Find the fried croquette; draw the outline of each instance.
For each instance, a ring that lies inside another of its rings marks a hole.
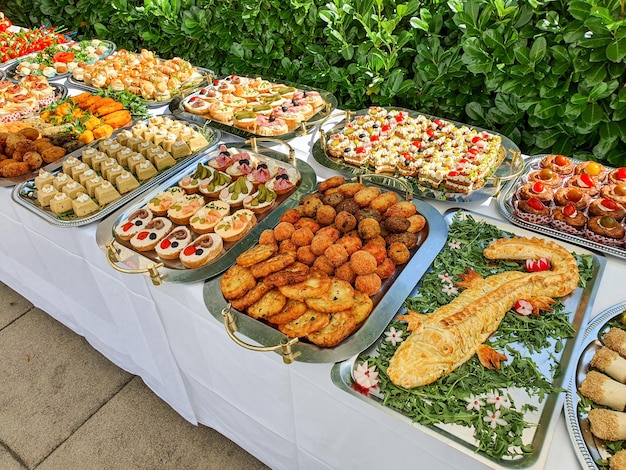
[[[349,261],[340,266],[335,269],[335,277],[336,277],[352,284],[353,284],[355,280],[357,275],[351,267]]]
[[[371,202],[369,207],[376,210],[382,214],[384,214],[389,207],[398,202],[398,197],[396,193],[392,191],[389,191],[376,198]]]
[[[303,207],[302,214],[307,217],[315,218],[318,208],[325,204],[319,199],[319,195],[313,194],[314,195],[309,195],[304,198],[299,204]]]
[[[22,136],[31,141],[34,141],[38,139],[40,134],[37,130],[31,127],[27,127],[18,131],[17,134]]]
[[[40,138],[42,139],[38,139],[34,142],[36,149],[36,151],[41,154],[43,151],[49,148],[54,146],[50,139],[46,138]]]
[[[365,186],[363,183],[355,182],[348,182],[338,186],[339,192],[348,198],[352,198],[357,192],[365,188]]]
[[[57,146],[53,146],[46,149],[40,153],[42,158],[45,163],[50,163],[55,161],[61,158],[66,155],[66,150],[62,147]]]
[[[357,227],[357,221],[356,217],[352,214],[346,211],[342,211],[337,213],[335,220],[335,225],[337,229],[344,233],[351,231]]]
[[[394,233],[401,233],[406,231],[410,226],[410,221],[405,218],[393,216],[394,217],[389,217],[382,221],[382,226],[387,232]]]
[[[250,268],[243,267],[237,264],[235,264],[226,271],[220,280],[220,285],[222,293],[227,300],[232,300],[243,296],[250,290],[256,286],[257,282],[252,273]]]
[[[324,193],[328,190],[332,188],[336,188],[346,183],[345,177],[341,176],[334,176],[323,181],[318,184],[318,191]]]
[[[375,210],[368,207],[367,207],[358,211],[356,215],[357,219],[359,222],[364,219],[367,218],[372,218],[376,220],[380,223],[383,219],[383,217],[381,213]]]
[[[361,209],[357,203],[355,202],[353,198],[346,198],[334,207],[337,213],[344,211],[348,212],[354,215],[358,214],[359,210]]]
[[[279,222],[274,229],[274,236],[277,241],[281,241],[286,240],[291,238],[296,229],[295,229],[294,225],[288,222]]]
[[[369,240],[375,238],[381,234],[381,230],[379,222],[374,219],[370,218],[362,219],[358,224],[358,233],[361,238],[365,240]]]
[[[417,246],[418,236],[414,233],[404,232],[406,233],[397,233],[388,235],[385,239],[388,247],[394,242],[400,242],[406,245],[406,247],[410,250]]]
[[[231,304],[236,310],[243,311],[259,300],[263,295],[270,291],[273,287],[272,285],[267,283],[263,280],[262,280],[241,297],[231,300]]]
[[[0,163],[9,162],[8,164],[3,165],[0,169],[0,176],[10,178],[21,176],[27,174],[30,170],[28,163],[17,161],[12,159],[8,159],[1,162]]]
[[[308,309],[305,313],[296,319],[286,324],[278,325],[278,329],[284,334],[290,337],[302,337],[319,330],[326,326],[329,322],[330,318],[329,314]]]
[[[291,239],[287,239],[280,242],[279,247],[279,253],[289,252],[296,253],[298,248],[295,244]]]
[[[409,201],[401,201],[394,204],[387,209],[384,213],[385,217],[397,217],[408,218],[417,213],[417,209],[415,204]]]
[[[35,145],[34,145],[33,141],[25,139],[16,143],[12,156],[15,160],[19,161],[23,161],[23,155],[28,152],[32,152],[37,150]]]
[[[397,241],[390,244],[387,251],[390,259],[397,265],[401,264],[405,264],[409,260],[410,256],[409,250],[405,244]]]
[[[250,268],[251,274],[256,278],[264,278],[268,276],[272,273],[276,272],[292,264],[296,259],[295,249],[292,253],[291,251],[285,252],[280,252],[276,255],[266,260],[254,265]]]
[[[14,151],[15,151],[15,147],[18,142],[27,141],[29,140],[20,135],[14,134],[9,134],[6,139],[5,146],[5,153],[10,156],[12,156]]]
[[[299,228],[295,230],[291,237],[291,241],[298,247],[301,247],[310,245],[313,238],[314,234],[311,229],[307,227],[302,227],[304,228]]]
[[[381,189],[374,187],[367,187],[360,190],[353,196],[355,201],[361,208],[368,207],[371,202],[376,198],[381,195]]]
[[[357,236],[351,235],[345,235],[339,239],[336,243],[341,246],[343,246],[349,256],[362,248],[362,243],[361,239]]]
[[[378,264],[377,264],[376,260],[372,254],[364,250],[360,250],[350,255],[350,264],[352,268],[357,275],[364,275],[374,273]]]
[[[348,261],[349,255],[346,250],[343,246],[337,244],[333,244],[325,250],[324,254],[328,259],[331,264],[336,268]]]
[[[408,218],[410,225],[406,232],[415,233],[421,231],[425,227],[426,223],[426,219],[420,214],[414,214]]]
[[[374,243],[379,244],[384,247],[388,246],[383,236],[382,235],[378,235],[378,236],[368,240],[368,243]]]
[[[295,284],[305,281],[308,277],[309,267],[303,263],[296,261],[294,263],[278,271],[271,274],[265,278],[265,282],[277,287]]]
[[[278,246],[274,244],[258,244],[240,254],[236,259],[236,262],[243,267],[249,267],[260,262],[264,261],[274,255],[278,250]]]
[[[272,245],[277,244],[277,241],[274,235],[274,231],[271,229],[267,229],[263,231],[259,237],[259,244],[265,244]]]
[[[325,226],[327,227],[322,227],[318,232],[317,230],[316,235],[323,235],[327,236],[333,240],[333,242],[337,241],[340,237],[341,235],[341,231],[340,233],[338,229],[333,226]]]
[[[354,331],[357,325],[353,314],[348,311],[342,311],[330,314],[330,319],[328,324],[323,328],[307,335],[306,338],[313,343],[321,347],[334,347],[342,341]]]
[[[375,258],[378,265],[380,265],[387,256],[387,251],[384,246],[377,243],[369,242],[364,246],[363,245],[363,250],[369,252]]]
[[[310,244],[309,246],[298,247],[296,253],[297,260],[307,265],[308,266],[312,266],[317,256],[312,252]]]
[[[43,162],[41,155],[37,151],[32,151],[24,154],[22,160],[25,164],[26,162],[29,166],[30,170],[34,170],[39,168],[42,166]]]
[[[326,235],[315,235],[311,243],[311,249],[313,253],[317,256],[322,255],[326,249],[334,243],[332,239]]]
[[[281,222],[288,222],[292,224],[294,224],[300,219],[301,215],[296,209],[289,209],[282,214],[279,220]]]
[[[337,214],[334,207],[330,205],[325,204],[318,208],[315,219],[317,223],[323,226],[331,225],[334,221]]]
[[[313,233],[315,233],[320,229],[320,225],[312,218],[305,216],[306,217],[301,217],[294,225],[295,229],[298,229],[306,227],[310,229]]]
[[[275,288],[266,293],[256,302],[251,305],[247,310],[247,314],[251,317],[257,319],[264,319],[272,315],[279,313],[285,305],[288,299],[277,289]]]
[[[325,255],[322,255],[317,257],[313,264],[312,268],[323,272],[328,275],[334,275],[335,267]]]
[[[370,274],[364,275],[357,275],[354,284],[355,289],[369,296],[376,294],[380,289],[382,285],[382,282],[379,276],[375,272]]]
[[[382,279],[386,279],[392,276],[394,272],[396,267],[392,260],[387,257],[379,264],[375,271],[378,276]]]
[[[279,325],[288,323],[296,319],[305,313],[308,308],[304,302],[297,300],[288,298],[286,303],[282,310],[276,314],[267,317],[266,320],[271,323],[275,325]]]
[[[336,192],[328,193],[324,194],[322,201],[326,204],[335,207],[344,200],[344,196],[340,192]]]

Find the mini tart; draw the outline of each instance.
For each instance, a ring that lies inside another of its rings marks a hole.
[[[138,251],[151,251],[172,229],[173,225],[171,221],[164,217],[155,217],[148,223],[147,223],[143,229],[139,231],[131,237],[130,242],[131,246]]]
[[[226,170],[235,160],[231,151],[224,144],[220,144],[220,153],[216,157],[212,159],[207,162],[211,167],[217,170],[222,171]]]
[[[574,175],[567,181],[566,186],[578,188],[587,194],[591,197],[595,197],[600,191],[599,183],[595,182],[592,178],[585,174],[581,174],[579,175]]]
[[[588,238],[593,241],[605,245],[613,245],[611,246],[623,245],[624,241],[625,230],[623,226],[613,218],[608,216],[594,216],[589,219],[586,233]]]
[[[133,213],[121,224],[115,227],[114,232],[116,236],[123,240],[129,240],[134,235],[145,227],[153,218],[153,214],[148,208],[142,208]]]
[[[230,205],[222,201],[212,201],[197,211],[190,219],[189,223],[193,231],[199,234],[203,234],[212,232],[219,221],[230,214]]]
[[[266,187],[271,190],[275,192],[279,195],[285,194],[289,192],[296,186],[300,179],[300,175],[295,168],[289,168],[288,170],[280,169],[277,174],[274,178],[267,182]]]
[[[552,189],[546,186],[541,182],[536,182],[532,183],[528,183],[524,185],[519,189],[518,198],[526,200],[534,197],[545,203],[551,201],[554,197],[554,193]]]
[[[614,184],[626,184],[626,167],[620,167],[609,172],[608,177],[608,179],[609,183]]]
[[[171,221],[182,226],[188,224],[190,219],[196,211],[202,207],[205,203],[203,196],[198,194],[193,194],[191,195],[186,195],[174,203],[167,211],[167,215]]]
[[[575,165],[570,158],[562,155],[551,154],[546,156],[542,159],[540,163],[541,167],[550,169],[562,176],[566,176],[572,174],[574,171]]]
[[[207,264],[219,256],[223,249],[223,241],[221,237],[213,233],[209,233],[196,238],[193,242],[185,247],[179,254],[179,259],[184,266],[191,269],[198,268]]]
[[[225,217],[215,226],[215,233],[221,237],[226,242],[234,242],[244,237],[256,224],[256,217],[254,213],[246,209],[240,209],[233,214]]]
[[[514,202],[515,214],[521,219],[535,224],[546,225],[552,221],[552,214],[550,208],[536,198],[531,198],[527,200],[520,199]]]
[[[564,232],[572,234],[578,233],[585,228],[587,222],[587,218],[582,211],[577,209],[574,204],[570,204],[563,206],[559,206],[554,209],[552,213],[553,217],[552,225],[557,229]]]
[[[225,188],[220,191],[219,196],[220,200],[227,203],[233,207],[237,207],[242,205],[245,198],[251,194],[254,190],[254,185],[243,177],[240,177]]]
[[[261,214],[271,209],[275,205],[277,198],[277,193],[266,188],[265,185],[261,184],[256,192],[243,199],[243,208],[250,210],[256,214]]]
[[[591,198],[587,193],[578,188],[570,186],[564,186],[556,190],[554,200],[555,203],[560,206],[564,206],[568,204],[574,204],[577,209],[581,210],[589,206]]]
[[[605,166],[600,163],[592,161],[586,161],[578,164],[575,168],[575,174],[579,175],[586,174],[590,176],[594,181],[601,182],[605,180],[607,176],[608,172]]]
[[[533,171],[528,174],[527,179],[529,183],[540,182],[546,186],[554,189],[560,186],[562,182],[559,174],[548,168],[544,168],[539,170]]]
[[[600,197],[593,201],[588,208],[588,212],[590,216],[610,216],[620,222],[623,221],[626,216],[626,209],[620,204],[608,198]]]
[[[186,226],[181,226],[174,229],[154,247],[158,256],[163,259],[174,259],[178,258],[183,249],[191,242],[192,238],[190,230]]]
[[[204,195],[211,197],[217,197],[221,191],[229,185],[232,181],[232,177],[223,172],[219,171],[215,171],[212,178],[207,178],[200,181],[199,186],[199,191]]]
[[[620,184],[610,184],[603,186],[601,190],[601,194],[603,197],[611,199],[618,203],[622,204],[626,204],[626,184]]]

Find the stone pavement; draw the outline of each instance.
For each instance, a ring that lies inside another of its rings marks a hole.
[[[81,337],[39,309],[4,284],[0,283],[0,470],[113,469],[135,470],[240,469],[252,470],[268,468],[227,438],[207,427],[191,425],[151,391],[140,378],[120,369],[94,349]]]

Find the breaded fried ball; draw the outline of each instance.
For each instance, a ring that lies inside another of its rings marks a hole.
[[[346,182],[345,177],[341,176],[334,176],[323,181],[318,184],[318,191],[324,193],[332,188],[336,188],[340,186]]]
[[[29,140],[34,141],[38,139],[39,135],[39,131],[31,127],[26,127],[17,132],[17,134],[22,136]]]
[[[364,246],[363,245],[363,250],[368,252],[373,255],[376,261],[379,266],[387,256],[387,251],[384,246],[377,243],[369,242]]]
[[[286,240],[291,238],[296,229],[295,229],[294,225],[288,222],[279,222],[274,229],[274,236],[277,241],[281,241]]]
[[[357,224],[357,220],[355,216],[350,213],[346,211],[342,211],[337,214],[335,221],[335,227],[340,231],[344,233],[348,232],[356,228]]]
[[[8,156],[12,156],[14,151],[15,151],[15,147],[17,143],[22,141],[26,141],[29,140],[20,135],[14,134],[9,134],[6,139],[5,146],[5,152]]]
[[[282,214],[279,220],[281,222],[288,222],[292,224],[294,224],[300,219],[301,215],[296,209],[289,209]]]
[[[409,220],[405,218],[393,216],[394,217],[389,217],[385,219],[382,223],[383,228],[388,232],[393,233],[401,233],[407,231],[410,226]]]
[[[386,279],[391,276],[392,276],[394,272],[396,267],[392,260],[388,257],[383,260],[383,262],[379,264],[375,271],[378,276],[382,279]]]
[[[371,202],[369,207],[383,214],[384,214],[389,207],[398,202],[398,197],[396,193],[392,191],[389,191],[376,198]]]
[[[291,241],[298,247],[310,245],[313,238],[314,234],[308,227],[304,227],[295,230],[291,237]]]
[[[366,295],[371,296],[377,293],[380,289],[382,285],[381,278],[375,273],[364,275],[357,275],[354,284],[355,289],[366,294]]]
[[[380,222],[384,219],[381,213],[375,210],[368,207],[360,209],[356,215],[358,221],[362,221],[360,220],[367,218],[372,218]]]
[[[368,252],[363,250],[359,250],[350,255],[350,265],[354,271],[358,275],[364,275],[374,273],[376,269],[377,265],[376,260],[372,254]]]
[[[417,213],[416,205],[409,201],[401,201],[394,204],[387,209],[384,213],[385,217],[397,217],[408,218]]]
[[[420,214],[416,214],[409,217],[408,220],[410,224],[409,229],[408,227],[407,232],[416,233],[420,231],[425,227],[426,223],[426,219]]]
[[[301,200],[300,204],[303,208],[303,215],[308,217],[315,218],[318,208],[324,204],[320,199],[318,195],[309,195]]]
[[[355,215],[359,212],[360,208],[353,198],[346,198],[334,207],[337,213],[344,211],[348,212]]]
[[[335,269],[335,277],[350,283],[353,284],[356,278],[356,274],[351,267],[349,262],[347,262]]]
[[[388,247],[395,242],[400,242],[406,245],[409,250],[414,248],[417,244],[418,240],[418,236],[414,233],[404,232],[406,233],[397,233],[388,235],[385,239]]]
[[[23,161],[23,155],[29,152],[36,152],[37,150],[35,144],[30,140],[24,140],[16,143],[14,151],[12,156],[15,160],[19,161]]]
[[[54,146],[50,139],[46,138],[40,138],[42,139],[38,139],[34,142],[37,152],[41,154],[43,151],[49,148]]]
[[[13,160],[15,159],[7,159],[0,163],[10,162],[0,167],[0,176],[9,178],[16,177],[24,175],[30,171],[30,168],[28,164],[24,162]]]
[[[312,218],[308,217],[301,217],[294,225],[295,229],[305,228],[305,227],[310,229],[313,233],[315,233],[320,229],[320,225]]]
[[[323,203],[329,205],[333,207],[335,207],[344,200],[344,196],[339,192],[338,191],[334,192],[328,191],[323,197],[322,199]]]
[[[351,235],[345,235],[336,241],[336,244],[343,246],[347,253],[351,255],[362,248],[362,243],[361,239],[357,236]]]
[[[330,205],[325,204],[318,208],[316,215],[316,222],[323,226],[331,225],[334,221],[337,213],[336,214],[335,208]]]
[[[34,170],[39,168],[42,166],[43,162],[41,155],[35,151],[31,151],[33,152],[28,152],[23,155],[23,162],[28,164],[31,170]]]
[[[297,248],[296,256],[297,260],[308,266],[312,266],[314,262],[317,257],[313,252],[310,246],[302,246]]]
[[[406,245],[400,242],[394,242],[389,245],[387,252],[390,259],[397,265],[405,264],[409,260],[410,256],[410,252]]]
[[[356,203],[362,208],[368,207],[371,202],[376,198],[381,195],[381,190],[376,187],[367,187],[358,191],[353,197]]]
[[[338,191],[348,198],[351,198],[360,190],[365,188],[365,185],[363,183],[355,182],[348,182],[338,186]]]
[[[312,267],[313,269],[317,269],[329,275],[334,275],[335,268],[330,262],[326,256],[322,255],[317,257]]]
[[[349,258],[348,254],[344,247],[338,244],[333,244],[325,250],[324,254],[328,259],[331,264],[336,268],[347,262]]]
[[[291,239],[287,239],[280,242],[279,247],[279,253],[291,252],[296,253],[298,248],[293,242]]]
[[[56,146],[52,146],[40,152],[42,158],[45,163],[50,163],[55,161],[63,157],[67,153],[65,148]]]
[[[332,239],[325,235],[315,235],[311,243],[311,249],[313,253],[317,256],[323,255],[326,249],[334,243]]]
[[[382,235],[380,235],[368,240],[368,243],[375,243],[380,245],[386,248],[387,244],[387,243]]]
[[[333,226],[325,226],[327,227],[322,227],[320,230],[316,232],[316,235],[322,235],[327,236],[332,239],[333,242],[337,241],[340,238],[341,234],[338,229]]]
[[[381,234],[381,230],[380,225],[375,219],[369,218],[361,220],[358,224],[358,232],[360,237],[365,240],[369,240],[375,238]]]
[[[267,229],[263,231],[259,237],[259,244],[268,244],[272,245],[277,243],[277,241],[274,234],[274,230],[271,229]]]

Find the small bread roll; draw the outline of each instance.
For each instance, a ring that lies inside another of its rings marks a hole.
[[[591,366],[596,368],[611,377],[622,383],[626,383],[626,360],[616,352],[606,347],[603,347],[597,351],[590,362]]]
[[[618,451],[613,457],[611,457],[609,462],[610,466],[610,470],[626,470],[626,449]]]
[[[603,342],[605,346],[615,351],[621,355],[626,357],[626,331],[619,328],[611,328],[606,334],[603,339]]]
[[[591,428],[591,432],[597,437],[604,440],[613,441],[622,440],[626,439],[626,413],[605,409],[592,409],[588,416]]]
[[[579,391],[582,395],[590,399],[597,404],[609,407],[618,411],[623,411],[626,407],[626,385],[618,382],[599,372],[591,370],[581,384]]]

